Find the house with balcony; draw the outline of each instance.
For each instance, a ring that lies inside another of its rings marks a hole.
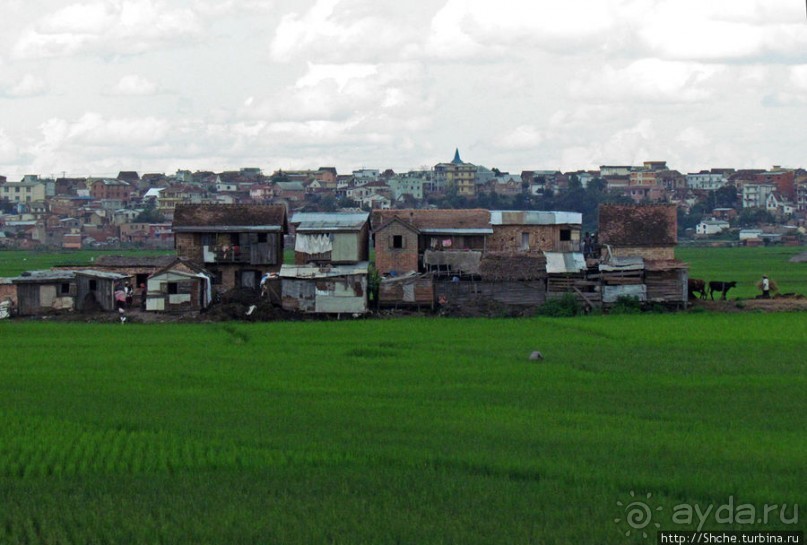
[[[403,274],[411,271],[420,272],[432,271],[437,275],[456,276],[460,277],[478,274],[481,260],[486,247],[486,240],[493,232],[490,221],[490,212],[484,209],[450,210],[407,210],[375,210],[371,216],[371,228],[373,232],[376,255],[376,267],[381,274]]]
[[[283,261],[283,238],[288,229],[286,208],[281,205],[240,204],[236,205],[208,204],[180,204],[175,207],[173,226],[177,255],[196,262],[215,275],[215,286],[221,291],[237,288],[258,289],[262,275],[279,271]]]

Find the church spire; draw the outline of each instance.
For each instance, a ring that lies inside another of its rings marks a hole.
[[[458,148],[455,148],[455,154],[453,160],[450,162],[453,164],[463,164],[463,162],[460,157],[459,153]]]

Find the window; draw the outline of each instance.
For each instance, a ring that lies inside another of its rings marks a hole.
[[[170,294],[178,294],[178,283],[176,282],[170,282],[168,283],[167,284],[167,293]]]
[[[395,249],[401,249],[404,247],[403,244],[403,236],[401,235],[393,235],[392,240],[392,248]]]
[[[61,283],[60,289],[60,293],[63,294],[69,294],[70,292],[70,284],[68,283]]]
[[[89,290],[92,291],[97,291],[97,280],[92,279],[90,280],[89,281]]]
[[[560,241],[571,241],[571,230],[569,229],[561,229],[560,232]]]
[[[521,245],[520,249],[524,251],[529,250],[529,232],[525,232],[521,234]]]
[[[267,233],[258,233],[257,238],[257,242],[260,243],[264,243],[268,242],[268,237]]]

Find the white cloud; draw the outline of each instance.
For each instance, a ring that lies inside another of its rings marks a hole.
[[[6,94],[9,96],[19,98],[36,96],[44,94],[48,89],[48,85],[43,79],[31,74],[25,74],[18,82],[9,87]]]
[[[652,17],[647,13],[638,32],[641,40],[655,53],[669,59],[726,60],[757,58],[767,54],[805,57],[804,49],[807,44],[807,36],[804,32],[804,6],[788,0],[718,0],[707,2],[699,0],[659,0],[652,8]]]
[[[799,89],[807,91],[807,64],[801,64],[803,65],[794,66],[790,68],[790,79],[793,84]]]
[[[11,163],[15,162],[18,158],[18,149],[16,145],[1,127],[0,129],[0,164]]]
[[[115,94],[126,96],[145,96],[154,94],[159,90],[156,84],[142,76],[133,74],[122,77],[114,89]]]
[[[676,138],[677,141],[690,148],[701,148],[710,145],[711,141],[704,133],[701,129],[690,126],[681,131]]]
[[[710,99],[715,92],[708,84],[723,69],[719,66],[675,61],[665,61],[651,58],[638,60],[622,68],[615,68],[609,65],[604,66],[601,70],[590,73],[571,83],[570,88],[575,97],[598,101],[638,101],[659,102],[695,102]]]
[[[19,59],[62,57],[82,53],[111,54],[136,54],[173,43],[182,43],[201,34],[200,22],[194,12],[188,9],[173,9],[164,0],[103,0],[87,3],[69,5],[39,19],[35,24],[23,31],[13,48],[14,56]]]
[[[336,88],[338,92],[342,92],[346,86],[351,80],[362,79],[378,74],[378,67],[374,65],[357,63],[338,64],[320,64],[308,63],[308,72],[295,83],[298,88],[309,87],[314,87],[325,81],[331,81],[336,84]]]
[[[509,130],[503,133],[495,140],[494,145],[500,148],[514,150],[527,150],[534,149],[544,141],[544,136],[541,131],[530,125],[521,125],[510,131]]]

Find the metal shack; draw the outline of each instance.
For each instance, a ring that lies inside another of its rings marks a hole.
[[[72,271],[68,270],[29,271],[11,280],[17,286],[18,314],[22,316],[36,315],[54,311],[70,311],[75,309],[84,311],[101,310],[111,311],[115,309],[114,296],[115,285],[126,280],[127,276],[118,274],[91,270]]]
[[[208,306],[212,299],[212,282],[213,274],[196,264],[184,259],[176,259],[173,264],[158,271],[147,279],[147,288],[146,311],[178,312],[202,310]]]
[[[307,313],[327,313],[331,314],[350,313],[366,313],[368,309],[367,300],[368,272],[369,262],[361,262],[356,264],[323,266],[311,265],[283,265],[280,271],[282,286],[282,309]]]

